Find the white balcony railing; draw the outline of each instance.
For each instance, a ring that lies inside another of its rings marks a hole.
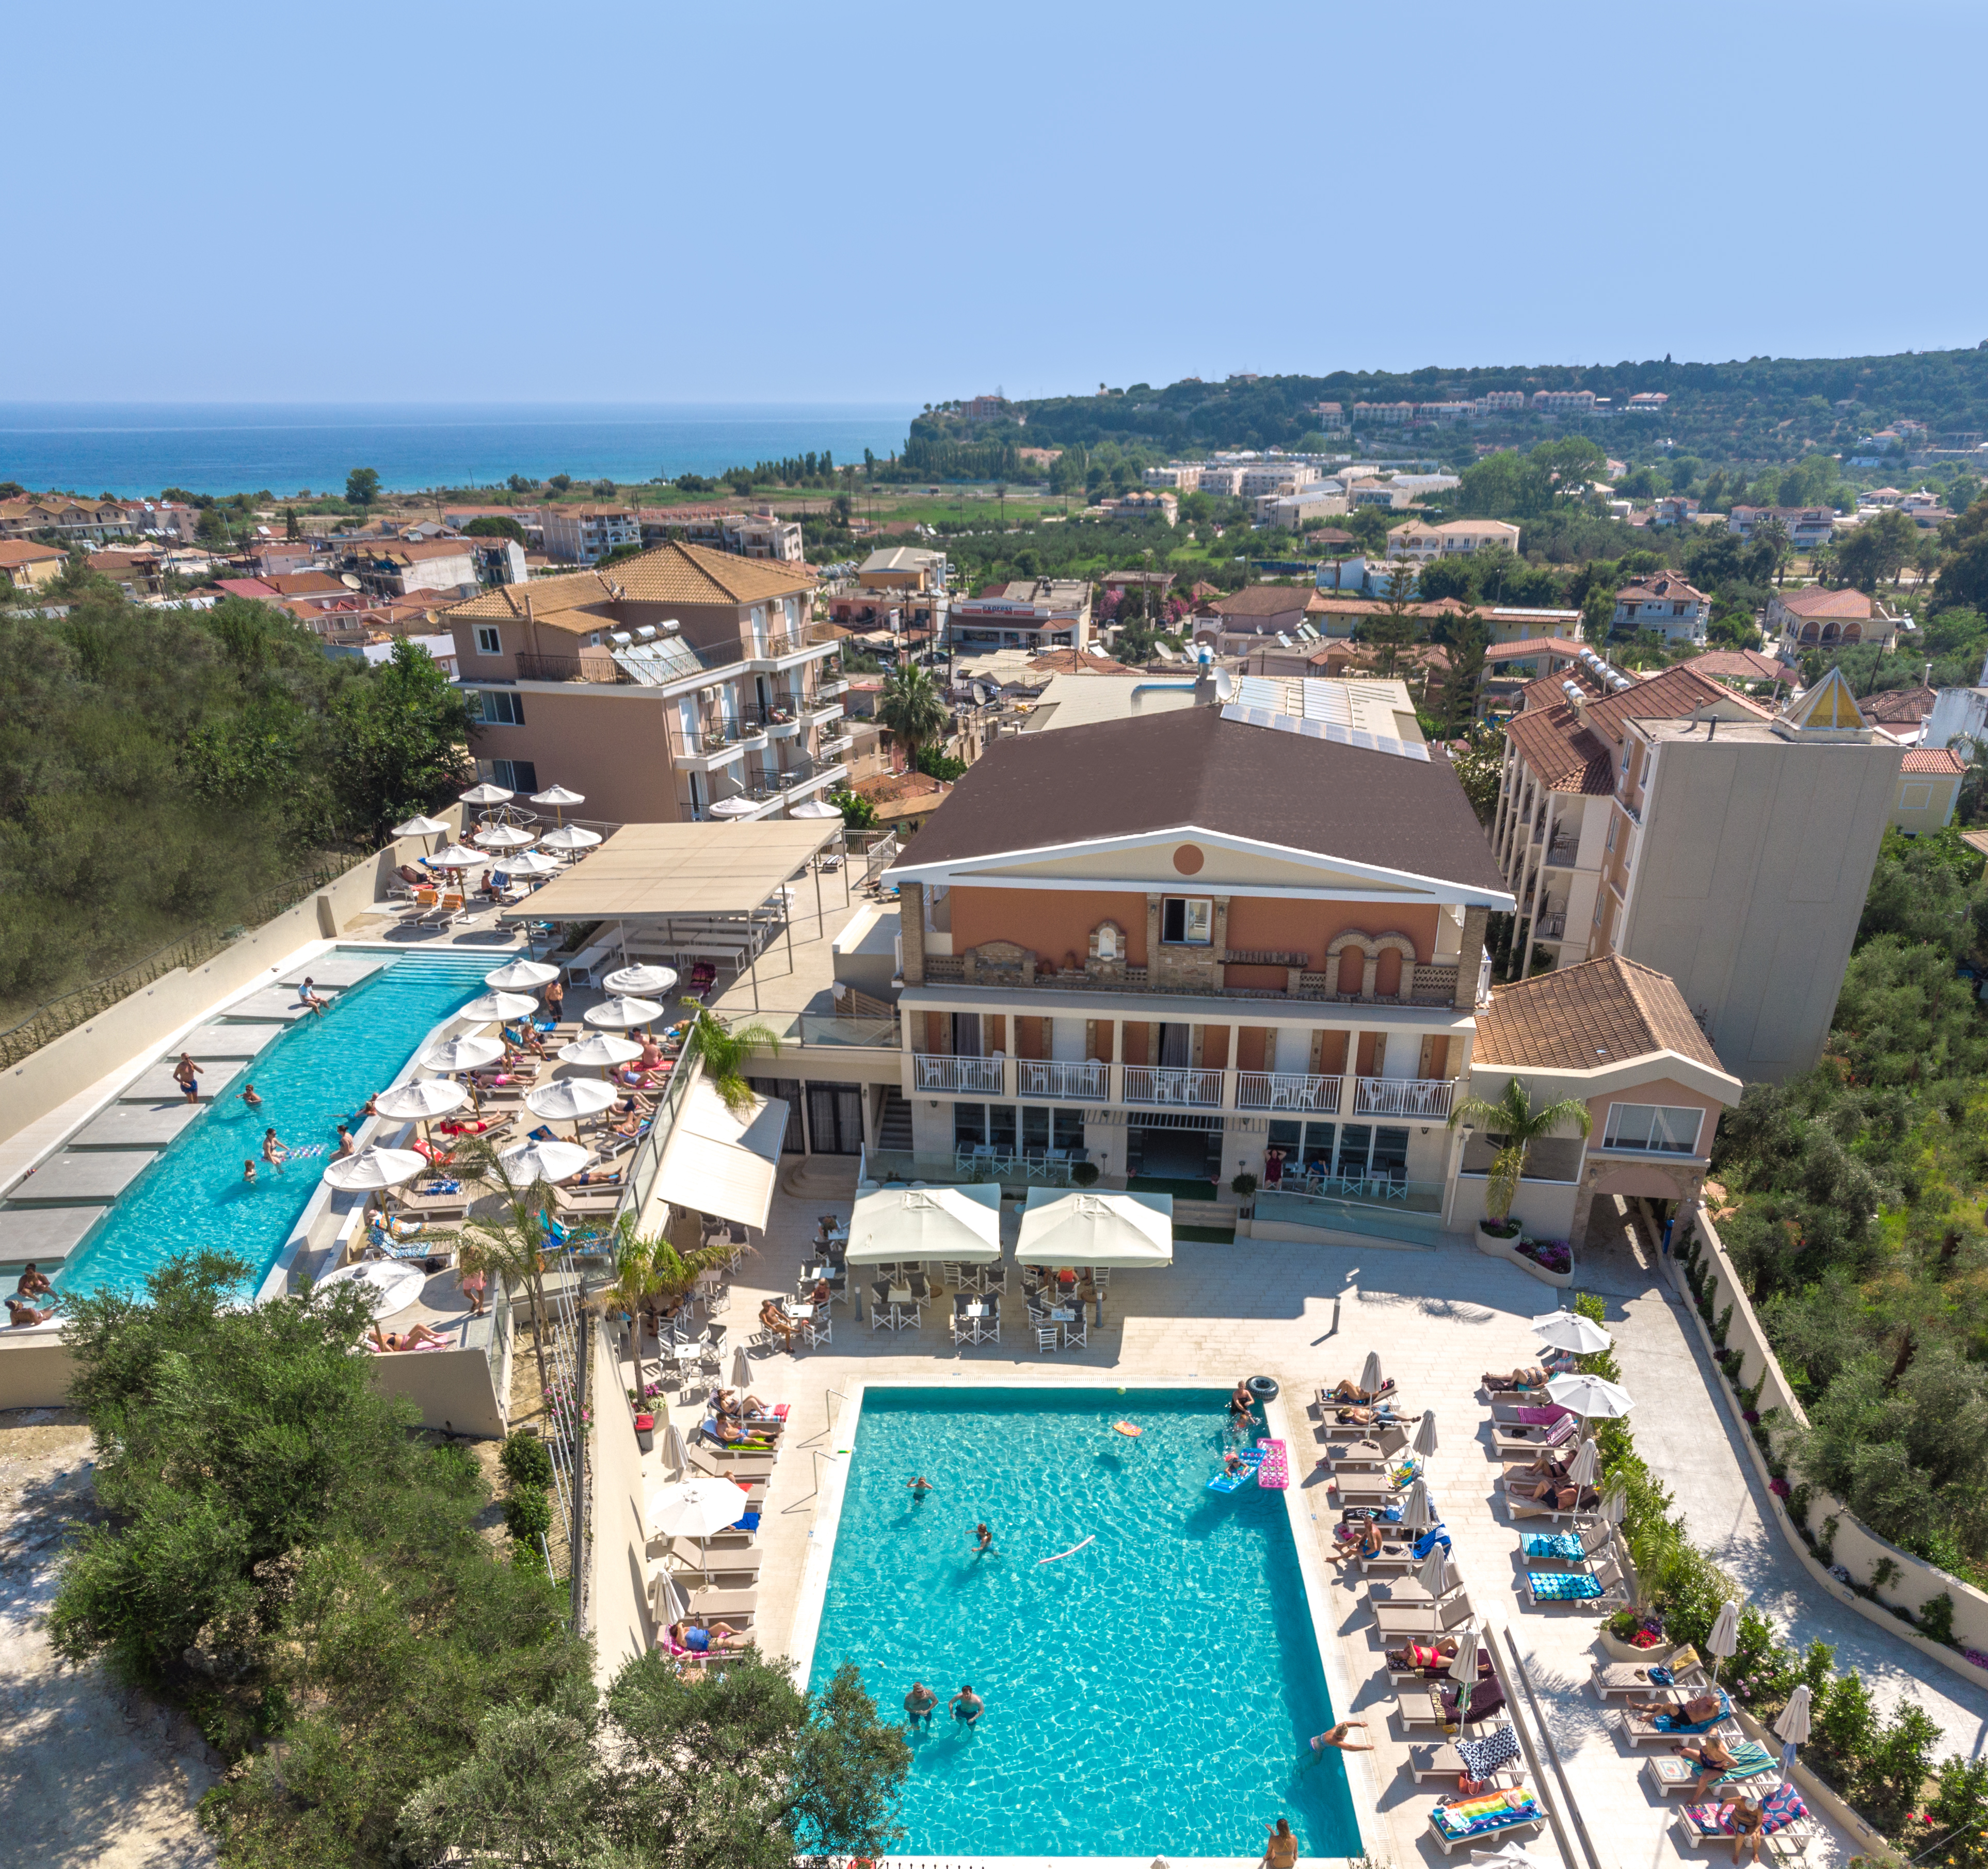
[[[1003,1090],[1002,1059],[914,1053],[914,1086],[919,1092],[999,1095]]]
[[[1325,1114],[1336,1114],[1340,1107],[1342,1079],[1337,1076],[1244,1072],[1239,1073],[1237,1106],[1239,1109],[1291,1111]]]
[[[1124,1101],[1128,1104],[1219,1109],[1222,1104],[1224,1073],[1219,1070],[1188,1067],[1127,1066],[1124,1070]]]
[[[1097,1061],[1050,1062],[1022,1060],[1019,1063],[1019,1094],[1023,1097],[1102,1100],[1109,1095],[1109,1065]]]
[[[1453,1080],[1365,1077],[1357,1080],[1353,1114],[1361,1116],[1388,1116],[1447,1120],[1456,1088]]]

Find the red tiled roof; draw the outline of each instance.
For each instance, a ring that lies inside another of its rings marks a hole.
[[[1937,701],[1936,691],[1927,686],[1883,691],[1859,702],[1859,708],[1867,721],[1876,724],[1915,724],[1929,717]]]
[[[1737,706],[1763,722],[1773,718],[1767,710],[1684,664],[1672,666],[1650,679],[1587,702],[1584,723],[1577,719],[1573,705],[1564,699],[1538,705],[1558,693],[1557,678],[1546,678],[1522,691],[1533,702],[1507,722],[1506,733],[1526,765],[1550,791],[1603,795],[1614,790],[1614,775],[1611,745],[1623,738],[1622,722],[1632,718],[1680,718],[1715,701]]]
[[[1668,1051],[1723,1073],[1723,1069],[1672,978],[1657,970],[1614,954],[1547,972],[1493,992],[1489,1007],[1478,1016],[1475,1058],[1480,1065],[1591,1071]]]
[[[1868,594],[1851,587],[1834,590],[1813,587],[1777,595],[1782,609],[1804,618],[1868,620],[1873,613],[1872,601]]]
[[[1949,749],[1908,749],[1904,754],[1901,768],[1902,772],[1948,776],[1957,776],[1967,771],[1967,762],[1956,752]]]
[[[1787,678],[1788,672],[1772,657],[1756,650],[1713,651],[1693,658],[1684,665],[1704,674],[1717,679],[1772,680]]]
[[[1486,647],[1484,657],[1486,662],[1522,659],[1550,653],[1577,658],[1581,653],[1581,645],[1558,637],[1540,636]]]

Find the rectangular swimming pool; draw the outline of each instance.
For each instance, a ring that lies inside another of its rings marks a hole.
[[[1314,1758],[1307,1742],[1334,1719],[1283,1495],[1249,1485],[1229,1495],[1206,1488],[1219,1462],[1226,1390],[998,1387],[962,1391],[870,1386],[864,1391],[810,1676],[815,1688],[850,1659],[888,1715],[918,1680],[939,1697],[929,1730],[912,1730],[913,1760],[903,1806],[904,1853],[928,1856],[1258,1857],[1267,1821],[1288,1816],[1305,1857],[1357,1857],[1364,1850],[1342,1757]],[[986,1707],[972,1732],[948,1718],[947,1702],[969,1681]],[[975,1526],[984,1520],[994,1534],[991,1553],[975,1555]],[[919,1502],[905,1482],[920,1475],[935,1489]],[[1135,1441],[1113,1431],[1117,1420],[1141,1430]]]
[[[123,1193],[52,1279],[59,1290],[79,1294],[110,1286],[135,1287],[172,1256],[203,1249],[231,1251],[249,1262],[252,1271],[246,1289],[252,1293],[275,1262],[317,1189],[336,1139],[336,1127],[396,1078],[433,1029],[482,990],[482,975],[502,962],[502,956],[450,957],[393,956],[380,972],[336,998],[325,1015],[300,1021],[272,1041]],[[317,1154],[273,1170],[258,1160],[263,1128],[272,1125],[290,1147],[318,1144]],[[239,1093],[252,1080],[264,1107],[251,1111]],[[242,1180],[243,1163],[255,1159],[259,1178],[252,1186]]]

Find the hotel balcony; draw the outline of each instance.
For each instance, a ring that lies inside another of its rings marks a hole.
[[[997,1097],[1002,1093],[1003,1061],[1000,1057],[976,1057],[917,1053],[912,1054],[914,1088],[917,1092]]]
[[[1246,1072],[1238,1073],[1236,1106],[1239,1110],[1333,1114],[1340,1108],[1343,1080],[1337,1076]]]
[[[1356,1079],[1353,1113],[1356,1116],[1395,1117],[1425,1121],[1448,1120],[1456,1087],[1454,1080],[1361,1077]]]
[[[824,700],[844,695],[849,688],[849,678],[845,675],[837,674],[826,676],[818,684],[816,693]]]
[[[1019,1061],[1019,1095],[1026,1098],[1064,1098],[1100,1103],[1107,1101],[1110,1095],[1110,1065],[1099,1061],[1052,1062],[1025,1060]]]
[[[1225,1073],[1222,1070],[1198,1067],[1135,1066],[1124,1066],[1124,1102],[1129,1106],[1219,1109],[1222,1106]]]

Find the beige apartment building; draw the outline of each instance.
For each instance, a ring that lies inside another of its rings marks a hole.
[[[1518,526],[1493,520],[1475,519],[1434,526],[1412,521],[1389,529],[1385,553],[1388,558],[1425,563],[1441,558],[1473,555],[1478,552],[1500,546],[1516,553],[1520,534]]]
[[[1865,724],[1838,671],[1777,715],[1685,664],[1639,682],[1587,652],[1566,674],[1530,684],[1506,728],[1506,753],[1491,840],[1501,874],[1517,901],[1513,975],[1615,953],[1671,976],[1728,1070],[1744,1080],[1778,1080],[1808,1068],[1821,1053],[1882,834],[1898,797],[1902,749]]]
[[[481,776],[521,793],[562,783],[584,795],[590,817],[617,823],[776,816],[845,782],[852,735],[845,719],[836,639],[809,620],[813,578],[803,569],[673,542],[602,571],[587,570],[502,587],[448,610],[443,620],[455,637],[460,678],[480,722],[473,749]]]

